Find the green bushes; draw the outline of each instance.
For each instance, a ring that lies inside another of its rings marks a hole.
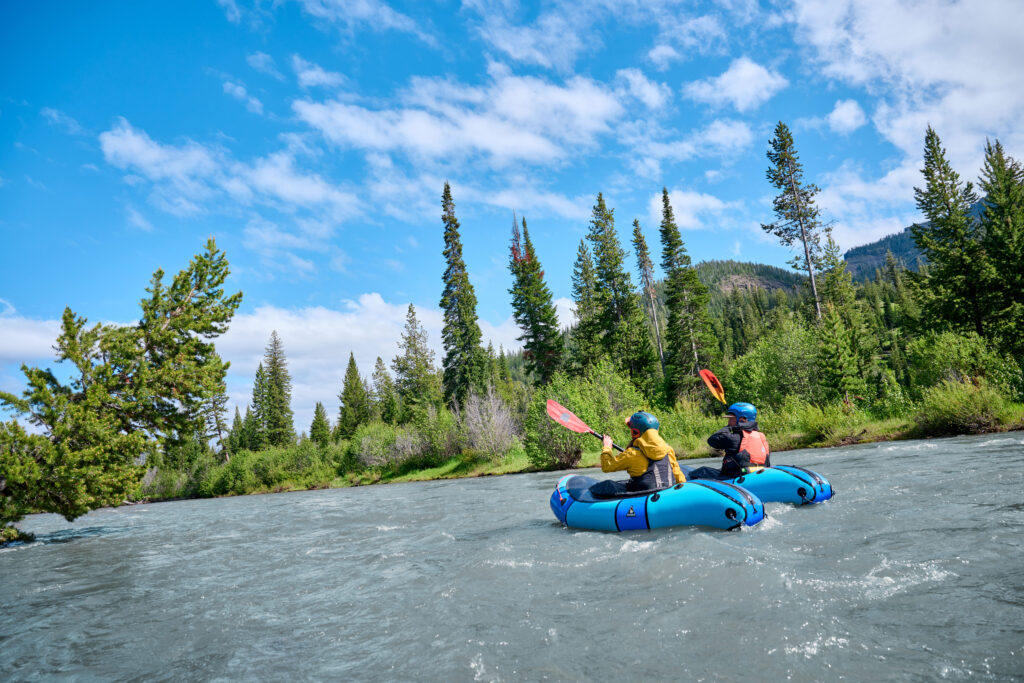
[[[1001,392],[1004,396],[1021,398],[1024,391],[1021,368],[1013,358],[1000,355],[975,333],[961,334],[950,332],[932,332],[908,343],[907,352],[912,394],[915,399],[921,399],[928,388],[937,386],[944,382],[961,382],[968,379],[983,378],[987,384]]]
[[[761,337],[747,354],[737,359],[730,368],[727,381],[728,395],[735,400],[748,401],[760,407],[779,407],[787,397],[795,397],[807,402],[820,403],[823,389],[818,377],[819,349],[813,330],[798,321],[784,320],[769,333]]]
[[[976,383],[945,380],[941,383],[924,391],[920,407],[914,416],[916,428],[922,436],[982,433],[990,431],[1000,423],[1000,416],[1007,408],[1005,399],[998,391],[983,381]]]
[[[628,379],[618,374],[609,364],[602,362],[582,377],[570,376],[560,372],[555,375],[545,389],[536,393],[526,416],[524,427],[526,433],[525,450],[530,463],[538,469],[561,469],[575,467],[579,463],[586,439],[594,440],[593,436],[579,435],[559,426],[546,415],[546,401],[550,398],[565,406],[596,430],[608,433],[621,445],[629,440],[629,434],[623,420],[634,412],[648,404]]]

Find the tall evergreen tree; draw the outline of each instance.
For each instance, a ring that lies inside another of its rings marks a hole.
[[[923,173],[926,188],[914,190],[917,205],[929,223],[911,226],[912,237],[927,259],[929,267],[925,275],[925,286],[931,294],[923,304],[932,327],[948,327],[962,331],[971,330],[984,337],[987,331],[985,325],[992,303],[991,296],[985,292],[985,285],[990,277],[990,265],[982,248],[979,223],[972,218],[970,211],[978,199],[970,182],[964,183],[945,158],[945,151],[936,132],[930,126],[926,129]]]
[[[331,430],[327,416],[326,410],[321,402],[317,402],[315,408],[313,420],[310,427],[310,439],[321,447],[326,447],[329,443],[331,439]]]
[[[230,461],[230,457],[245,447],[243,444],[243,421],[238,407],[236,406],[234,418],[227,439],[227,446],[223,453],[223,458],[224,462]]]
[[[377,356],[372,378],[376,405],[376,410],[380,420],[386,423],[393,424],[397,422],[400,412],[398,395],[394,382],[381,357]]]
[[[819,191],[815,184],[803,182],[803,168],[788,127],[780,120],[775,129],[775,136],[770,142],[771,148],[766,154],[772,164],[767,171],[767,179],[780,192],[773,201],[773,208],[778,221],[770,224],[762,224],[762,229],[778,237],[783,245],[790,247],[799,239],[803,248],[803,258],[799,254],[790,262],[796,270],[806,270],[809,277],[817,320],[821,319],[822,314],[815,275],[815,270],[821,254],[819,209],[815,205],[815,197]]]
[[[713,332],[708,308],[709,294],[693,267],[675,220],[667,188],[663,188],[662,203],[663,207],[660,234],[662,245],[662,268],[665,273],[665,290],[668,319],[666,327],[667,346],[666,361],[666,392],[671,401],[695,383],[699,368],[717,366],[719,346]]]
[[[202,432],[205,443],[212,439],[219,449],[225,448],[226,439],[228,431],[224,416],[228,399],[224,386],[222,386],[217,388],[210,398],[204,404],[202,410],[206,429]]]
[[[985,160],[979,186],[986,196],[981,220],[983,249],[992,266],[987,289],[992,292],[993,324],[1002,349],[1018,358],[1024,358],[1024,305],[1020,295],[1024,290],[1024,169],[1020,162],[1005,154],[1001,144],[998,140],[994,144],[986,141]]]
[[[281,341],[276,331],[272,331],[271,338],[265,350],[264,360],[266,379],[265,411],[263,417],[263,425],[267,444],[271,446],[284,446],[295,442],[295,436],[291,404],[291,381],[286,359]]]
[[[625,256],[615,228],[613,210],[607,207],[602,194],[598,193],[587,236],[593,247],[599,324],[604,333],[601,339],[604,350],[618,368],[626,373],[640,389],[650,392],[653,388],[657,361],[649,336],[639,297],[633,289],[630,277],[624,266]]]
[[[551,292],[544,280],[544,274],[529,236],[525,216],[522,220],[522,231],[521,235],[514,215],[509,267],[514,279],[511,292],[514,318],[522,333],[518,338],[524,345],[524,358],[528,371],[538,385],[546,384],[562,364],[564,345]]]
[[[838,246],[832,237],[831,231],[827,230],[827,238],[822,262],[824,275],[821,293],[822,301],[832,307],[827,315],[838,319],[838,325],[833,320],[822,333],[829,339],[822,347],[824,354],[832,352],[848,354],[849,358],[835,358],[836,377],[842,376],[843,380],[832,385],[842,395],[863,393],[866,380],[873,361],[874,352],[877,348],[877,333],[873,334],[868,322],[864,302],[857,298],[857,291]]]
[[[252,450],[259,450],[268,444],[266,425],[272,408],[271,392],[265,370],[261,361],[258,367],[254,380],[253,388],[251,416],[247,408],[246,420],[250,422],[246,447]]]
[[[635,219],[633,223],[633,239],[632,243],[637,256],[637,264],[641,281],[642,295],[648,307],[650,314],[650,319],[655,335],[659,359],[663,376],[665,375],[665,359],[658,313],[658,303],[654,287],[653,265],[647,244],[642,232],[639,221]]]
[[[428,335],[417,319],[414,307],[411,303],[408,308],[405,326],[399,344],[401,353],[392,360],[392,368],[395,374],[395,382],[401,404],[403,422],[422,416],[430,405],[439,406],[443,399],[434,362],[435,355],[428,345]]]
[[[597,284],[592,256],[584,240],[580,240],[572,277],[572,291],[575,307],[576,326],[570,331],[569,358],[570,366],[574,373],[581,374],[588,368],[596,364],[604,355],[601,339],[601,326]]]
[[[482,391],[484,387],[486,364],[481,343],[482,336],[477,319],[475,292],[469,280],[462,254],[462,246],[459,233],[459,223],[455,215],[449,183],[445,182],[442,198],[445,247],[443,251],[447,266],[443,275],[444,289],[440,303],[444,316],[444,324],[442,330],[442,341],[445,351],[443,362],[443,384],[445,400],[460,406],[471,391]]]
[[[371,408],[368,393],[360,375],[352,351],[350,355],[345,375],[342,390],[338,396],[341,403],[339,410],[338,424],[335,435],[345,439],[351,438],[359,426],[368,422],[370,418]]]

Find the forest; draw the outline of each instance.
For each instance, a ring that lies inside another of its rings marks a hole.
[[[660,417],[663,435],[681,458],[713,455],[703,440],[723,423],[722,409],[698,380],[697,370],[709,367],[722,379],[728,400],[753,402],[773,450],[1024,428],[1024,302],[1024,166],[988,140],[977,186],[954,171],[934,129],[926,129],[921,186],[913,194],[924,221],[910,229],[920,266],[888,253],[883,267],[854,278],[816,204],[817,186],[807,181],[789,128],[780,121],[769,146],[767,180],[775,190],[774,221],[761,227],[794,251],[793,270],[723,260],[692,264],[665,188],[657,233],[634,221],[623,235],[601,193],[597,193],[586,235],[576,251],[572,280],[575,320],[561,328],[542,264],[544,245],[532,242],[526,218],[512,220],[508,253],[509,294],[522,348],[512,352],[483,345],[472,282],[463,259],[461,228],[447,182],[441,197],[445,268],[441,280],[443,358],[437,358],[411,304],[395,358],[376,358],[371,376],[362,377],[352,354],[341,387],[327,387],[310,425],[294,425],[285,340],[271,330],[248,407],[226,415],[226,364],[217,353],[214,340],[227,329],[243,295],[224,291],[229,261],[213,242],[167,285],[162,270],[154,273],[136,325],[93,324],[66,308],[55,356],[73,370],[67,383],[45,368],[23,367],[27,387],[21,396],[0,392],[0,406],[19,418],[0,422],[0,522],[4,540],[18,537],[14,523],[30,512],[54,512],[73,519],[92,509],[131,501],[227,495],[594,465],[599,443],[554,425],[545,414],[546,399],[555,399],[623,445],[629,438],[622,418],[642,408]],[[655,279],[655,259],[664,277]]]

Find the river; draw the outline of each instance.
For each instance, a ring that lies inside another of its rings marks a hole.
[[[1024,664],[1024,432],[778,453],[776,462],[812,468],[830,478],[838,494],[828,503],[802,508],[770,503],[764,523],[735,532],[682,528],[618,534],[569,530],[558,525],[547,505],[558,472],[140,505],[95,511],[71,524],[54,515],[32,515],[22,526],[38,535],[38,542],[0,550],[0,678],[11,680],[315,679],[385,681],[650,680],[1022,680]]]

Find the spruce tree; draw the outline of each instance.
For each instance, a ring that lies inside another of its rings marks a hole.
[[[377,356],[372,377],[377,414],[380,420],[389,424],[395,424],[399,418],[400,410],[398,396],[395,385],[381,357]]]
[[[544,280],[544,274],[531,242],[525,216],[522,220],[522,231],[521,235],[514,215],[509,267],[514,279],[511,290],[514,319],[523,333],[516,339],[522,342],[527,370],[537,385],[545,385],[562,365],[564,345],[551,292]]]
[[[922,283],[929,293],[924,306],[930,326],[937,328],[951,327],[961,331],[972,330],[982,337],[986,336],[986,319],[992,309],[992,297],[984,289],[990,277],[990,265],[981,244],[980,224],[970,216],[971,207],[978,201],[971,182],[964,183],[945,158],[945,151],[936,132],[930,126],[926,129],[923,173],[926,188],[914,190],[917,205],[929,223],[910,226],[913,238],[930,264]]]
[[[857,357],[850,343],[851,336],[844,320],[837,306],[828,301],[825,306],[826,311],[821,323],[816,330],[819,344],[819,366],[821,371],[820,380],[822,386],[832,391],[847,404],[851,403],[852,399],[864,393],[865,385],[860,375]]]
[[[579,246],[572,277],[572,291],[575,307],[576,326],[570,331],[569,350],[569,362],[571,370],[577,375],[581,375],[589,368],[597,364],[604,354],[602,346],[596,278],[594,274],[593,260],[585,241],[581,240]]]
[[[709,295],[692,265],[674,217],[667,188],[663,188],[662,202],[663,206],[660,234],[662,245],[662,268],[665,274],[665,292],[668,317],[666,328],[667,347],[666,360],[666,393],[670,401],[674,401],[683,392],[694,385],[699,369],[718,365],[720,347],[713,333],[708,307]]]
[[[371,408],[368,393],[360,375],[352,351],[350,355],[345,375],[342,390],[338,396],[340,403],[338,425],[335,434],[345,439],[351,438],[359,426],[368,422],[370,418]]]
[[[247,408],[246,420],[249,424],[246,448],[253,450],[260,450],[268,443],[266,426],[269,414],[272,409],[272,400],[270,394],[270,390],[265,370],[261,361],[258,367],[254,380],[253,388],[251,417]]]
[[[291,404],[291,381],[286,359],[281,341],[276,331],[272,331],[271,338],[265,350],[264,360],[266,379],[265,409],[263,417],[263,424],[267,446],[284,446],[294,443],[295,437]]]
[[[317,401],[315,408],[313,420],[311,424],[309,434],[311,440],[321,447],[326,447],[329,443],[331,439],[331,430],[326,411],[322,403]]]
[[[423,416],[431,405],[438,407],[443,400],[437,372],[434,365],[435,354],[428,344],[428,335],[417,319],[414,306],[410,304],[408,308],[406,322],[399,344],[401,353],[392,360],[392,368],[395,374],[395,383],[400,400],[402,412],[401,421],[410,421]]]
[[[654,282],[653,265],[647,244],[642,232],[639,221],[635,219],[633,223],[633,244],[637,257],[637,265],[640,276],[643,296],[650,312],[650,321],[655,334],[659,359],[663,376],[665,375],[665,360],[658,314],[658,303],[654,288]]]
[[[234,418],[227,439],[227,446],[224,451],[223,458],[225,462],[230,461],[231,455],[238,452],[243,448],[243,421],[238,407],[236,406]]]
[[[767,179],[780,192],[773,201],[773,209],[778,220],[770,224],[762,224],[762,229],[780,238],[782,244],[790,248],[799,240],[803,248],[803,258],[799,254],[790,262],[796,270],[806,270],[808,274],[817,318],[821,319],[821,307],[817,289],[815,270],[821,254],[819,209],[815,205],[815,197],[819,191],[816,185],[803,182],[803,168],[788,127],[780,120],[775,129],[775,136],[770,142],[771,148],[766,154],[772,164],[767,171]]]
[[[445,352],[443,363],[443,386],[445,399],[455,405],[461,405],[470,391],[482,391],[485,383],[485,362],[476,310],[477,300],[464,263],[459,232],[459,223],[455,215],[449,183],[445,182],[442,198],[445,247],[443,251],[447,266],[443,276],[444,289],[440,303],[444,317],[442,332],[442,341]]]
[[[1024,301],[1020,298],[1024,288],[1024,168],[1021,163],[1005,154],[1001,144],[998,140],[994,143],[986,142],[985,159],[979,186],[985,194],[984,208],[981,219],[982,247],[992,266],[986,287],[992,294],[992,322],[1002,350],[1020,359],[1024,357]]]
[[[653,389],[657,362],[638,295],[633,289],[630,277],[625,267],[625,253],[622,248],[615,228],[613,210],[606,206],[603,195],[599,193],[594,207],[587,237],[593,247],[599,325],[604,333],[601,340],[605,353],[610,357],[617,368],[626,373],[641,390],[648,393]]]

